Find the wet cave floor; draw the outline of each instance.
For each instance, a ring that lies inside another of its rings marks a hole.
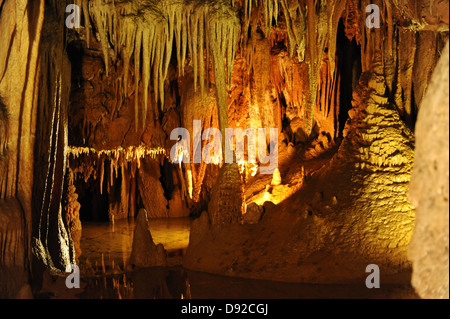
[[[118,220],[113,223],[89,222],[84,222],[82,231],[80,265],[90,264],[94,270],[104,265],[106,269],[124,269],[127,264],[127,260],[130,256],[132,249],[133,237],[135,226],[135,222],[133,218],[126,220]],[[167,253],[169,266],[179,265],[189,242],[190,222],[190,218],[174,218],[168,219],[163,218],[159,219],[150,219],[149,224],[150,230],[155,244],[162,243]]]
[[[126,266],[126,262],[131,252],[134,227],[134,220],[115,221],[114,225],[107,223],[84,223],[81,245],[83,251],[79,262],[81,274],[80,289],[68,289],[65,285],[65,276],[45,274],[43,287],[37,298],[49,299],[336,299],[409,299],[418,297],[410,285],[382,285],[380,289],[367,289],[364,282],[359,285],[327,285],[287,283],[222,276],[187,270],[182,267],[182,258],[189,241],[190,221],[189,217],[179,219],[156,219],[148,221],[155,244],[162,243],[166,249],[169,267],[157,267],[142,269],[132,269]]]

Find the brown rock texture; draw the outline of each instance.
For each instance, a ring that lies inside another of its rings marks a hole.
[[[78,263],[78,259],[81,254],[81,247],[80,243],[82,232],[82,227],[79,213],[81,206],[77,199],[78,199],[78,195],[76,192],[76,188],[73,184],[74,180],[73,172],[69,168],[68,172],[67,181],[68,186],[67,187],[65,201],[65,218],[66,222],[72,241],[74,247],[75,259]]]
[[[149,222],[146,210],[141,208],[137,216],[132,248],[132,252],[130,258],[130,264],[140,268],[144,268],[158,266],[166,266],[167,264],[166,256],[164,248],[161,244],[156,245],[153,241],[148,222]]]
[[[32,247],[35,258],[41,263],[50,269],[62,271],[71,270],[70,266],[75,260],[75,254],[69,232],[65,223],[64,211],[62,206],[63,200],[64,179],[66,175],[66,167],[68,136],[68,116],[69,96],[71,84],[71,65],[65,51],[63,14],[65,7],[61,5],[51,7],[47,7],[40,45],[38,87],[37,102],[36,137],[34,148],[34,161],[32,211],[33,215]]]
[[[159,163],[151,160],[145,160],[141,163],[141,167],[139,169],[139,187],[140,191],[143,201],[143,203],[148,215],[148,218],[168,218],[168,202],[164,195],[164,191],[162,186],[159,180],[160,174],[160,170]]]
[[[415,160],[410,187],[409,197],[416,208],[416,224],[408,254],[413,264],[413,270],[412,283],[419,295],[424,298],[449,298],[449,44],[447,44],[433,75],[429,88],[423,100],[418,117],[416,127],[416,143]]]
[[[44,0],[31,1],[25,0],[1,0],[0,5],[0,95],[0,166],[0,257],[0,297],[9,298],[14,298],[20,289],[30,277],[26,270],[30,268],[31,255],[30,242],[31,238],[32,210],[31,198],[32,198],[35,127],[37,104],[37,87],[39,46],[44,15]],[[4,155],[7,147],[7,156]]]
[[[243,215],[243,219],[244,223],[250,224],[254,224],[258,223],[261,219],[264,213],[264,208],[255,203],[250,203],[247,207],[246,213]]]
[[[243,204],[243,192],[241,178],[237,164],[224,164],[221,169],[215,185],[214,186],[211,192],[211,200],[208,206],[209,219],[212,227],[220,229],[223,225],[230,224],[241,223]]]
[[[1,161],[4,156],[6,156],[7,149],[8,133],[8,115],[6,107],[0,97],[0,159]]]
[[[27,237],[23,227],[23,212],[19,202],[15,199],[10,199],[4,200],[0,199],[0,298],[14,298],[25,281],[27,277],[24,267],[25,263],[25,242]]]

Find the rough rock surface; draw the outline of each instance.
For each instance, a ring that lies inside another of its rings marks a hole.
[[[250,203],[247,207],[246,213],[243,215],[243,219],[244,223],[250,224],[254,224],[259,222],[261,219],[264,212],[264,207],[261,206],[255,203]]]
[[[6,107],[0,97],[0,160],[2,160],[2,157],[6,155],[7,147],[8,131],[7,133],[8,125],[8,117]]]
[[[413,134],[402,121],[396,109],[388,102],[381,63],[374,63],[371,72],[363,75],[354,96],[353,108],[346,126],[344,139],[336,155],[323,167],[309,176],[304,186],[295,194],[276,205],[264,205],[265,211],[263,219],[255,225],[225,224],[220,231],[207,230],[185,256],[184,266],[189,269],[229,275],[271,280],[316,283],[364,283],[366,266],[374,263],[380,267],[384,283],[409,283],[411,267],[407,258],[407,249],[414,224],[414,211],[407,198],[409,180],[412,166],[414,141]],[[315,194],[319,194],[321,199],[315,200]]]
[[[139,185],[140,193],[142,197],[145,209],[148,213],[148,218],[164,218],[168,217],[168,211],[167,207],[168,203],[164,195],[164,191],[162,186],[159,180],[160,174],[159,163],[149,160],[144,160],[141,165],[139,169]]]
[[[344,241],[340,243],[349,249],[357,251],[364,256],[386,266],[385,273],[408,268],[407,249],[414,224],[414,209],[408,201],[408,188],[414,155],[414,136],[402,120],[397,110],[387,99],[387,88],[380,60],[376,60],[370,73],[364,73],[361,78],[360,85],[356,90],[346,126],[344,130],[344,139],[337,154],[331,161],[328,173],[329,177],[337,180],[333,196],[340,198],[341,213],[334,219],[343,225],[339,231]],[[350,179],[339,181],[339,174],[345,174],[351,171]],[[350,202],[352,206],[345,207]]]
[[[241,222],[243,203],[243,194],[241,178],[237,164],[224,164],[220,171],[219,176],[211,192],[211,200],[208,206],[209,217],[212,227],[219,228],[226,224],[239,223]]]
[[[25,269],[23,269],[25,261],[25,241],[26,239],[23,228],[23,223],[22,210],[19,203],[16,199],[0,200],[0,298],[13,298],[25,281],[26,277]]]
[[[415,162],[410,185],[410,197],[413,204],[416,208],[416,224],[409,250],[409,255],[413,263],[413,270],[412,283],[418,293],[424,298],[449,298],[449,71],[449,46],[448,43],[438,64],[429,87],[422,104],[418,117],[416,128],[416,145]]]
[[[169,206],[168,217],[173,218],[188,217],[190,213],[189,209],[186,206],[185,201],[184,201],[179,188],[176,188],[172,194],[172,198],[169,201]]]
[[[44,1],[12,0],[1,0],[0,5],[0,95],[4,104],[0,105],[0,241],[0,298],[14,298],[19,290],[29,278],[27,270],[30,266],[31,252],[29,245],[31,229],[33,170],[35,130],[37,103],[37,77],[39,46],[44,15]],[[5,145],[8,149],[8,156],[5,156]],[[8,125],[4,122],[7,113]]]
[[[76,188],[73,184],[74,180],[73,172],[69,169],[67,176],[67,183],[68,183],[66,196],[65,201],[65,218],[72,241],[74,247],[75,259],[78,263],[78,259],[81,254],[81,244],[80,244],[82,232],[82,227],[79,214],[81,206],[78,200],[78,195],[76,192]]]
[[[156,245],[153,241],[148,222],[147,213],[145,209],[141,209],[138,214],[136,221],[136,225],[134,234],[130,264],[140,268],[144,268],[156,266],[166,266],[167,264],[166,256],[164,248],[161,244]]]

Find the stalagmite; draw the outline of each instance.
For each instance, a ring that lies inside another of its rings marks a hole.
[[[164,248],[161,244],[155,245],[149,227],[147,213],[145,209],[141,209],[137,216],[132,248],[132,252],[130,258],[130,264],[140,268],[159,266],[166,266],[167,264],[166,256]]]

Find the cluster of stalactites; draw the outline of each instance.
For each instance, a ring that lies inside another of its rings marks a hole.
[[[253,69],[253,54],[255,46],[255,37],[249,39],[249,29],[254,35],[258,26],[264,31],[264,36],[270,40],[271,31],[273,23],[278,25],[282,13],[286,31],[288,52],[291,57],[296,57],[299,62],[307,62],[309,69],[309,93],[305,100],[305,116],[307,120],[308,130],[312,129],[314,118],[313,118],[319,87],[321,63],[323,62],[324,54],[328,54],[328,73],[333,80],[336,67],[336,42],[339,22],[342,17],[346,30],[346,34],[350,40],[355,39],[364,49],[362,56],[362,65],[363,71],[367,71],[370,67],[377,42],[371,39],[381,35],[386,36],[385,47],[386,54],[389,58],[393,53],[393,15],[391,2],[387,0],[362,1],[352,0],[243,0],[243,28],[241,40],[241,48],[250,67],[249,71]],[[382,18],[385,22],[386,27],[381,30],[375,31],[365,27],[365,9],[372,2],[380,7]],[[329,51],[324,53],[327,46]],[[263,16],[263,23],[259,20]]]
[[[164,109],[164,86],[174,46],[176,51],[179,75],[183,75],[188,53],[194,70],[195,86],[196,90],[199,82],[203,94],[211,59],[212,63],[223,63],[223,61],[215,61],[214,56],[221,56],[225,58],[228,71],[228,83],[230,83],[231,73],[240,30],[239,18],[228,0],[213,0],[209,1],[191,0],[158,0],[136,1],[77,0],[77,4],[81,7],[85,17],[86,39],[89,47],[90,20],[95,24],[98,39],[101,45],[105,61],[106,74],[109,74],[109,61],[111,54],[120,55],[123,61],[124,69],[122,87],[124,98],[129,96],[128,84],[130,61],[134,56],[134,82],[136,131],[138,128],[139,118],[142,118],[142,125],[145,127],[149,98],[149,92],[151,80],[154,94],[155,111],[158,104]],[[138,98],[138,90],[140,80],[143,85],[143,99],[142,104]],[[226,87],[217,89],[226,90]]]
[[[124,159],[128,162],[133,161],[139,162],[143,157],[150,156],[155,159],[158,155],[165,155],[166,152],[165,149],[160,147],[156,148],[152,148],[144,146],[132,146],[125,148],[120,147],[115,149],[107,150],[96,150],[92,148],[84,147],[73,147],[67,147],[67,155],[77,158],[82,155],[95,155],[99,157],[105,155],[109,158],[116,161],[120,158]]]
[[[98,151],[94,149],[85,147],[67,147],[67,154],[69,161],[84,156],[94,162],[90,165],[89,169],[80,170],[84,175],[86,183],[95,167],[99,167],[98,172],[94,176],[95,179],[98,173],[100,179],[100,192],[103,193],[103,183],[105,172],[105,163],[109,162],[110,168],[109,170],[110,174],[108,182],[108,185],[113,185],[115,180],[119,175],[119,170],[123,173],[130,165],[131,169],[131,175],[134,179],[136,171],[140,168],[142,160],[147,157],[155,159],[160,156],[165,156],[166,152],[164,148],[151,148],[142,146],[136,147],[131,146],[125,149],[121,147],[111,150],[102,150]]]

